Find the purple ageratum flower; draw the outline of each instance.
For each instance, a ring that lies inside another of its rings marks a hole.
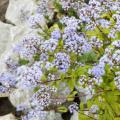
[[[60,53],[56,53],[55,56],[55,61],[54,59],[53,64],[57,67],[60,72],[64,72],[64,73],[69,69],[70,65],[70,59],[69,55],[66,54],[66,53],[58,52]]]
[[[48,71],[49,70],[53,68],[54,66],[52,63],[48,62],[46,62],[45,67]]]
[[[11,71],[15,70],[18,66],[19,62],[18,64],[18,61],[15,60],[10,57],[8,57],[5,59],[5,63],[7,67],[7,70],[8,68],[10,72]]]
[[[20,53],[18,52],[22,49],[22,45],[19,44],[17,45],[13,48],[13,52]]]
[[[63,24],[64,24],[71,29],[73,29],[75,32],[79,27],[79,25],[81,21],[80,20],[75,18],[76,17],[64,17],[59,21]]]
[[[111,68],[112,67],[113,67],[114,64],[111,57],[109,57],[110,51],[105,51],[109,53],[105,53],[100,59],[99,62],[103,64],[109,64]]]
[[[17,82],[17,79],[16,81],[15,76],[10,73],[2,73],[0,76],[0,83],[1,83],[5,86],[9,88],[10,87],[15,87]]]
[[[84,41],[87,41],[83,35],[81,34],[82,35],[78,35],[78,33],[74,30],[70,28],[72,27],[65,27],[64,32],[62,36],[63,41],[64,43],[64,47],[67,51],[68,52],[73,52],[78,54],[78,52],[80,53],[81,51],[82,53],[81,49],[83,48],[81,48],[84,43]],[[79,51],[77,50],[81,50]],[[84,51],[84,48],[83,49]]]
[[[101,19],[97,21],[97,24],[99,24],[104,28],[109,28],[111,23],[110,21],[103,19]]]
[[[47,61],[49,57],[47,53],[41,53],[40,57],[40,61]]]
[[[56,95],[57,89],[54,87],[52,87],[44,85],[40,85],[40,89],[34,94],[30,100],[31,104],[31,105],[36,106],[41,106],[39,107],[43,108],[50,105],[51,103],[51,96],[55,93]]]
[[[74,112],[79,110],[78,104],[76,103],[71,104],[69,107],[68,106],[70,113],[74,113]]]
[[[57,40],[61,38],[61,33],[59,29],[55,29],[51,34],[51,38],[52,38]]]
[[[96,36],[92,36],[94,37],[91,37],[90,42],[92,46],[92,47],[97,48],[99,48],[103,46],[103,41],[99,40]]]
[[[51,38],[51,39],[45,41],[41,46],[41,48],[42,50],[47,52],[48,51],[52,52],[57,48],[58,42],[56,39]]]
[[[42,19],[43,19],[43,15],[39,14],[35,14],[35,15],[30,16],[28,20],[29,23],[32,28],[42,27],[41,26],[40,24]]]
[[[104,64],[98,64],[98,65],[93,67],[93,68],[88,71],[88,73],[93,75],[94,77],[98,78],[102,77],[105,73],[104,66]]]
[[[84,53],[88,52],[92,50],[92,48],[91,44],[90,44],[86,42],[82,45],[82,53]]]
[[[34,63],[36,64],[32,64],[34,65],[30,67],[22,66],[17,69],[17,77],[18,75],[17,80],[20,82],[17,84],[19,88],[30,89],[35,87],[39,84],[37,83],[40,83],[41,78],[43,74],[42,73],[40,65],[38,67],[38,64]]]
[[[35,108],[31,110],[27,113],[28,114],[24,116],[23,115],[22,120],[34,120],[32,119],[38,120],[38,119],[42,120],[46,120],[46,118],[48,114],[48,112],[47,111],[43,111],[38,107],[36,108]]]
[[[120,48],[120,40],[117,40],[113,42],[112,45],[118,48]]]
[[[36,47],[40,46],[42,41],[40,37],[38,35],[34,34],[28,34],[24,37],[23,37],[21,45],[25,47],[27,47],[27,45],[32,46],[36,46]]]
[[[112,56],[112,58],[116,64],[120,64],[120,50],[116,50]]]
[[[0,93],[5,93],[9,91],[9,89],[3,86],[0,86]]]
[[[39,48],[42,42],[41,38],[36,35],[30,34],[26,35],[22,40],[21,44],[21,48],[19,52],[21,58],[22,58],[26,59],[31,60],[35,54],[39,51]]]
[[[23,111],[27,109],[28,107],[27,103],[22,103],[18,105],[17,104],[16,109],[18,111]]]

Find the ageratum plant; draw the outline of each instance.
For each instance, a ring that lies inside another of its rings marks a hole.
[[[0,92],[11,92],[12,89],[20,89],[33,91],[32,95],[29,99],[29,105],[25,102],[17,106],[17,111],[23,111],[22,120],[46,120],[47,112],[53,110],[57,113],[67,113],[68,111],[71,113],[78,113],[79,117],[78,119],[81,120],[95,119],[96,120],[116,120],[120,119],[120,0],[91,0],[86,2],[78,0],[37,0],[36,2],[38,6],[36,13],[32,14],[28,20],[31,28],[36,30],[38,33],[32,33],[25,36],[21,41],[13,50],[18,55],[19,59],[15,60],[10,57],[6,60],[6,65],[9,70],[1,74],[0,79],[2,86],[0,86]],[[46,22],[46,26],[43,27],[40,20],[44,18]]]

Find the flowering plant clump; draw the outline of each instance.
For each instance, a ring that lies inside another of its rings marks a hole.
[[[120,119],[120,50],[120,0],[90,0],[86,1],[74,0],[37,0],[35,1],[38,6],[35,13],[31,15],[28,21],[32,29],[36,31],[36,33],[32,33],[25,36],[17,46],[13,48],[13,52],[17,55],[19,59],[15,60],[10,56],[6,61],[7,71],[0,75],[0,92],[10,92],[14,89],[21,89],[33,91],[33,93],[27,102],[22,103],[17,106],[17,110],[23,112],[22,116],[22,120],[46,120],[46,116],[48,115],[48,111],[54,110],[57,113],[67,113],[68,111],[73,114],[78,111],[79,119],[82,120],[92,119],[109,120],[115,120]],[[40,21],[43,20],[43,16],[46,23],[47,24],[43,26]],[[29,100],[29,105],[27,104]]]

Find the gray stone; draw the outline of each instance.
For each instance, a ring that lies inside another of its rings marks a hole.
[[[17,120],[13,114],[7,114],[9,115],[2,116],[1,115],[0,120]]]
[[[5,24],[0,22],[0,28],[3,28],[1,29],[0,30],[0,63],[1,69],[0,73],[6,71],[6,68],[5,61],[9,56],[13,56],[13,54],[16,60],[16,57],[13,53],[12,49],[19,40],[20,42],[20,38],[23,37],[24,33],[24,32],[27,30],[20,27],[16,27],[15,25],[15,27],[11,25]]]
[[[9,5],[7,9],[6,15],[6,19],[10,22],[16,25],[18,25],[22,24],[26,25],[26,21],[28,17],[29,16],[33,13],[36,8],[36,5],[34,1],[32,0],[9,0]]]
[[[6,50],[7,46],[10,42],[11,38],[10,31],[10,27],[11,29],[12,25],[6,24],[0,21],[0,55]]]
[[[77,111],[72,114],[74,115],[72,115],[70,120],[79,120],[79,113]]]
[[[31,90],[27,90],[18,89],[14,90],[9,96],[9,99],[14,106],[16,107],[18,105],[23,103],[27,103],[27,104],[29,108],[29,101],[28,101],[31,96],[33,95],[33,91]]]
[[[55,111],[50,111],[46,119],[47,120],[63,120],[60,113],[56,113]]]
[[[39,117],[37,118],[38,117],[32,118],[29,120],[63,120],[60,113],[56,113],[56,112],[52,110],[48,112],[47,113],[45,118],[41,118],[41,119]]]

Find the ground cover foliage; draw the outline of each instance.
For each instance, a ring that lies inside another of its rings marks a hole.
[[[28,22],[31,28],[36,30],[36,33],[27,34],[12,50],[17,58],[16,60],[13,56],[9,56],[6,60],[7,71],[0,75],[0,81],[2,85],[0,87],[0,93],[10,92],[14,89],[20,89],[33,91],[29,99],[17,106],[17,111],[22,111],[21,120],[30,120],[35,119],[46,120],[46,117],[49,111],[53,110],[57,113],[66,113],[68,112],[73,113],[78,112],[80,120],[96,119],[101,120],[120,120],[120,0],[92,0],[88,1],[72,0],[37,0],[35,1],[38,6],[35,13],[34,13],[28,18]],[[45,23],[40,21],[44,19]]]

